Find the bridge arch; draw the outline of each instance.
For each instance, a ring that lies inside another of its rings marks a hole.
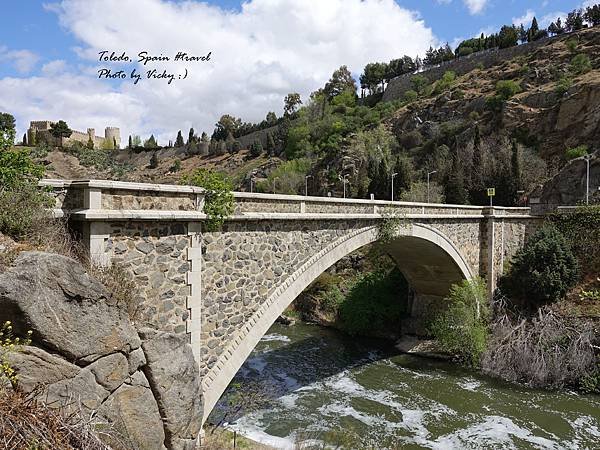
[[[203,380],[204,410],[204,422],[235,375],[258,343],[275,321],[302,291],[307,287],[321,274],[339,260],[362,247],[378,240],[378,227],[359,228],[329,245],[308,260],[271,294],[242,330],[243,336],[238,336],[224,352]],[[465,258],[451,240],[435,228],[422,224],[416,223],[397,229],[396,236],[388,245],[387,250],[420,298],[437,299],[446,295],[451,284],[467,279],[471,279],[475,274]]]

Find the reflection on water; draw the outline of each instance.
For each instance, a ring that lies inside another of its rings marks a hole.
[[[293,448],[297,436],[328,443],[336,431],[343,430],[360,436],[361,442],[357,447],[387,448],[472,449],[571,449],[600,448],[600,397],[532,390],[494,380],[445,362],[424,359],[398,353],[392,346],[377,340],[353,339],[335,331],[309,325],[300,324],[292,327],[274,325],[236,376],[234,382],[260,390],[268,399],[260,410],[242,412],[228,427],[254,440],[280,448]],[[227,392],[209,419],[215,421],[224,411]]]

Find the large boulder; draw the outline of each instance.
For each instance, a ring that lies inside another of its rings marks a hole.
[[[50,407],[62,408],[68,413],[82,413],[86,418],[95,417],[107,426],[99,436],[114,448],[158,450],[191,450],[197,448],[202,419],[202,401],[198,368],[186,335],[144,329],[138,336],[127,315],[114,305],[104,286],[88,274],[79,262],[59,255],[37,252],[26,252],[19,255],[12,267],[0,275],[0,322],[13,321],[15,334],[24,334],[29,330],[33,331],[31,344],[9,354],[10,363],[17,373],[19,388],[31,393]]]
[[[88,363],[103,356],[116,352],[127,353],[140,346],[140,340],[129,319],[124,312],[108,304],[109,294],[101,283],[90,276],[78,262],[63,256],[40,252],[23,252],[16,260],[13,268],[0,276],[0,322],[7,320],[12,321],[17,332],[33,331],[35,340],[40,342],[44,346],[65,355],[70,361]]]

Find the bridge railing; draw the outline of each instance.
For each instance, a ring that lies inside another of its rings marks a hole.
[[[55,215],[71,214],[74,218],[89,219],[115,218],[156,219],[203,219],[204,189],[191,186],[125,182],[105,180],[42,180],[40,184],[50,189],[56,200]],[[483,207],[479,206],[405,202],[394,202],[382,200],[371,200],[239,192],[235,192],[234,218],[244,218],[292,215],[299,218],[331,216],[336,217],[394,216],[463,216],[479,217],[492,215],[505,217],[530,215],[530,208]]]

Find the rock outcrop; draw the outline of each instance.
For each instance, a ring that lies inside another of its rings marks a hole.
[[[125,313],[112,303],[110,294],[102,284],[89,275],[79,263],[67,257],[40,252],[25,252],[20,254],[11,268],[0,275],[0,322],[11,321],[17,334],[24,334],[29,330],[33,331],[31,344],[10,355],[11,364],[18,371],[18,387],[27,392],[35,392],[39,400],[51,406],[98,417],[112,430],[101,436],[114,448],[186,450],[196,448],[201,426],[202,408],[198,370],[191,349],[184,336],[148,329],[137,331]]]

